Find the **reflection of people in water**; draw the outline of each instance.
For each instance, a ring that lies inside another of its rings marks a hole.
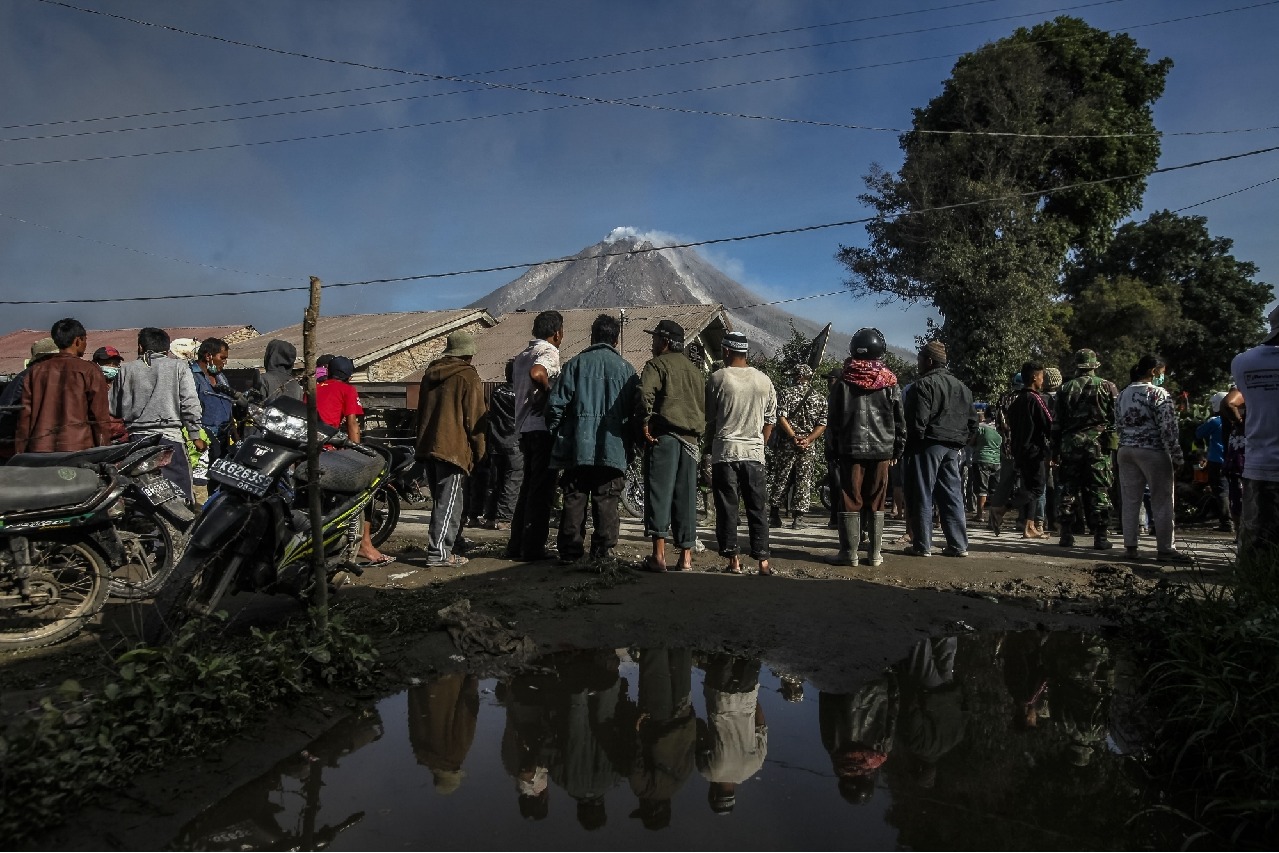
[[[804,681],[802,677],[784,670],[772,668],[772,673],[779,679],[779,691],[783,699],[788,702],[795,703],[803,702],[804,697],[803,687]]]
[[[957,641],[954,636],[921,641],[912,649],[908,658],[899,667],[901,691],[901,706],[895,743],[908,773],[921,788],[932,788],[936,783],[937,762],[963,740],[966,721],[963,697],[954,675]]]
[[[507,772],[515,778],[520,816],[530,820],[543,820],[549,815],[548,754],[551,748],[548,705],[549,689],[555,680],[554,675],[540,674],[521,675],[498,685],[498,697],[506,707],[506,718],[501,747],[502,763]]]
[[[410,688],[408,692],[408,723],[410,743],[417,761],[432,771],[435,789],[438,794],[447,795],[457,790],[464,776],[462,765],[474,739],[479,707],[478,680],[473,674],[453,673],[426,684]]]
[[[1044,645],[1044,656],[1049,675],[1049,688],[1056,721],[1069,739],[1067,759],[1077,767],[1089,766],[1098,748],[1103,748],[1108,732],[1110,698],[1113,693],[1115,672],[1108,648],[1101,638],[1094,634],[1055,632]]]
[[[891,753],[897,720],[899,695],[895,675],[890,672],[850,694],[819,693],[819,726],[823,745],[830,755],[840,794],[850,805],[868,802],[874,794],[877,772]]]
[[[611,650],[573,652],[557,661],[561,688],[554,701],[552,714],[556,750],[550,765],[551,779],[565,789],[577,802],[577,817],[580,825],[589,831],[602,828],[607,822],[604,795],[620,781],[616,763],[621,748],[617,722],[618,699],[622,694],[618,654]]]
[[[1001,639],[999,653],[1005,680],[1014,704],[1014,724],[1024,729],[1040,728],[1049,721],[1067,739],[1066,760],[1077,766],[1087,766],[1108,735],[1109,701],[1113,692],[1114,670],[1108,648],[1100,637],[1088,633],[1012,632]]]
[[[616,652],[610,650],[569,652],[542,658],[535,663],[552,671],[514,677],[505,693],[507,724],[503,739],[503,763],[516,778],[522,816],[540,820],[548,815],[548,779],[554,781],[576,800],[579,824],[591,831],[606,825],[604,795],[619,781],[618,761],[620,754],[617,713],[619,701],[625,695]]]
[[[656,830],[669,826],[671,819],[671,800],[691,774],[695,761],[694,751],[697,734],[697,722],[691,700],[692,655],[688,649],[651,648],[638,651],[638,715],[634,727],[634,751],[631,757],[629,779],[631,789],[638,799],[638,809],[630,816],[640,818],[645,829]]]
[[[293,849],[316,850],[328,847],[341,832],[362,820],[365,812],[356,812],[335,825],[316,826],[321,807],[320,794],[323,788],[322,772],[324,767],[336,767],[345,756],[380,738],[383,732],[382,723],[376,711],[369,709],[347,718],[312,742],[307,749],[278,763],[272,772],[250,782],[199,815],[183,828],[174,844],[176,849],[225,850],[265,849]],[[300,797],[302,802],[292,829],[282,828],[280,821],[290,794]],[[285,790],[286,777],[302,782],[301,790]]]
[[[1007,633],[1000,638],[997,648],[997,656],[1003,672],[1004,682],[1013,702],[1012,721],[1014,729],[1025,730],[1036,728],[1041,720],[1050,717],[1048,676],[1042,659],[1043,646],[1049,635],[1046,631],[1019,631]]]
[[[737,785],[753,776],[761,768],[767,753],[767,727],[763,711],[758,702],[759,679],[761,663],[758,659],[737,658],[722,652],[709,655],[705,665],[704,694],[708,718],[703,725],[699,720],[697,763],[699,771],[709,782],[708,799],[711,810],[719,814],[728,814],[734,809]]]

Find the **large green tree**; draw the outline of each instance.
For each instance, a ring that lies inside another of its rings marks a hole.
[[[899,139],[905,161],[895,175],[873,166],[862,199],[876,210],[867,247],[841,246],[836,257],[848,268],[853,292],[933,303],[944,323],[929,333],[947,343],[954,369],[981,394],[996,390],[1026,357],[1046,354],[1064,265],[1072,253],[1103,248],[1117,222],[1137,208],[1161,148],[1150,108],[1162,92],[1171,60],[1148,61],[1148,53],[1126,34],[1109,34],[1075,18],[1061,17],[993,43],[959,59],[939,96],[914,113],[913,128]]]
[[[1232,240],[1210,235],[1205,218],[1159,211],[1143,222],[1123,224],[1103,251],[1082,254],[1064,280],[1064,289],[1073,309],[1067,326],[1072,346],[1095,348],[1109,364],[1116,380],[1126,380],[1128,368],[1143,354],[1157,352],[1166,358],[1178,386],[1196,396],[1226,386],[1231,360],[1237,353],[1254,345],[1263,332],[1262,313],[1274,294],[1269,284],[1254,281],[1258,267],[1231,255]]]

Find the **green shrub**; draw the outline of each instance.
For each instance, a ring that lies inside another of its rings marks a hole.
[[[339,617],[333,617],[322,633],[313,620],[298,620],[272,632],[254,628],[247,636],[230,637],[200,621],[188,622],[169,646],[136,648],[120,656],[101,688],[91,692],[70,681],[41,700],[39,710],[0,738],[0,831],[12,844],[56,823],[135,771],[157,766],[225,739],[276,703],[303,695],[314,685],[357,687],[371,680],[375,655],[369,637],[351,632]]]
[[[1171,797],[1158,811],[1178,816],[1187,844],[1254,846],[1275,839],[1279,825],[1279,559],[1242,561],[1231,583],[1159,586],[1130,619],[1128,627],[1140,663],[1144,665],[1143,683],[1149,732],[1149,769]]]

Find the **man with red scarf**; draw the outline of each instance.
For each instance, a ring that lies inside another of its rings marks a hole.
[[[881,331],[864,327],[854,335],[850,348],[851,356],[844,364],[841,379],[831,392],[827,438],[831,446],[831,455],[838,460],[842,495],[836,497],[839,519],[840,551],[827,561],[836,565],[854,565],[865,517],[870,548],[867,562],[873,566],[882,564],[881,545],[890,467],[900,459],[905,448],[906,432],[903,402],[896,375],[880,360],[887,350]]]

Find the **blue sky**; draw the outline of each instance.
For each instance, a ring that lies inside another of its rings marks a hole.
[[[411,0],[191,0],[79,0],[77,5],[235,40],[343,61],[609,100],[636,98],[665,110],[585,103],[545,94],[433,80],[256,50],[27,0],[3,0],[0,9],[0,243],[0,292],[7,298],[173,294],[301,285],[311,273],[331,282],[418,275],[536,261],[576,252],[621,226],[703,240],[855,219],[868,213],[857,197],[869,165],[900,166],[896,133],[703,114],[712,112],[899,128],[940,89],[957,55],[1058,14],[1078,15],[1097,27],[1128,30],[1152,55],[1176,62],[1155,116],[1164,133],[1278,126],[1279,4],[1154,26],[1170,19],[1253,5],[1257,0],[1117,0],[1069,10],[1071,0],[852,2],[415,2]],[[710,246],[704,254],[750,288],[776,300],[837,290],[845,273],[832,258],[839,244],[864,244],[861,225]],[[0,308],[0,332],[75,315],[91,327],[249,323],[264,331],[301,320],[304,293],[180,301]],[[322,311],[329,314],[457,307],[517,277],[517,271],[325,291]],[[1234,239],[1236,256],[1259,264],[1261,281],[1279,281],[1277,182],[1187,211],[1207,217],[1211,232]],[[1145,210],[1184,207],[1279,176],[1279,152],[1151,178]],[[790,304],[788,309],[848,330],[873,323],[906,347],[931,314],[926,306],[882,305],[841,295]],[[1164,138],[1161,166],[1279,145],[1279,130]],[[217,109],[192,108],[376,86],[386,88]],[[15,164],[212,147],[220,150],[38,165]],[[11,141],[24,137],[176,124],[183,127]],[[199,122],[302,108],[312,112],[239,121]],[[337,138],[274,144],[245,143],[346,133]],[[69,122],[159,112],[165,115]]]

